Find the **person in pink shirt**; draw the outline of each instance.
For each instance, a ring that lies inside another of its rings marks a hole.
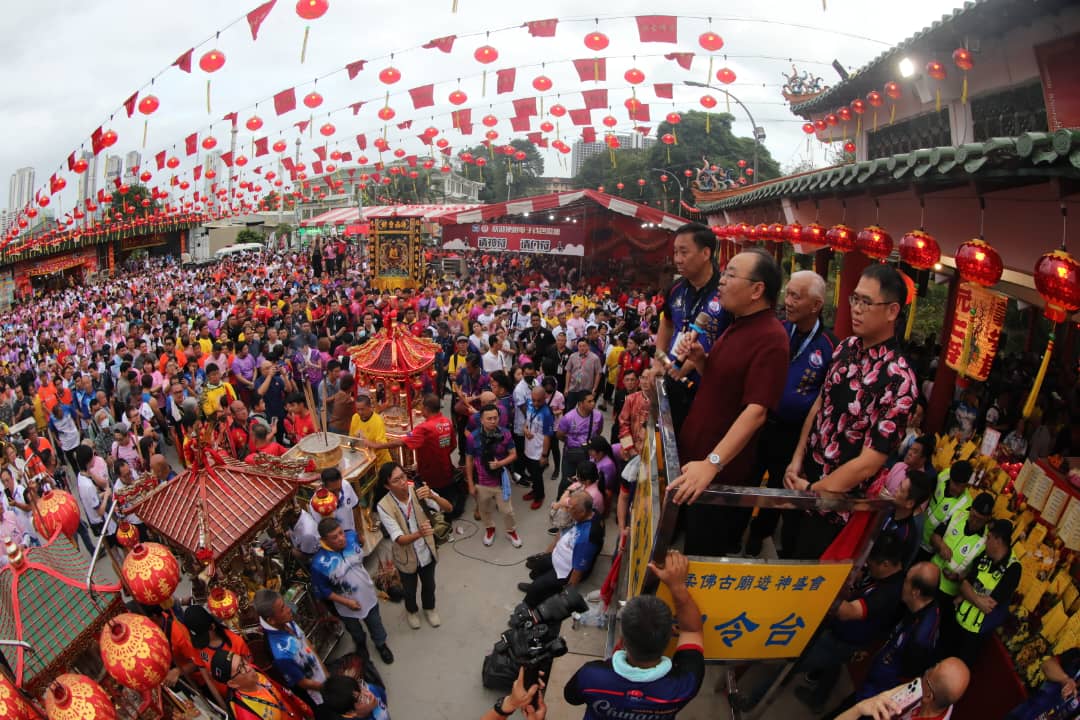
[[[903,457],[893,465],[886,476],[884,488],[892,497],[896,496],[904,479],[910,470],[918,470],[925,471],[929,477],[935,477],[936,473],[931,463],[935,448],[935,439],[933,435],[924,435],[919,437],[912,443]]]

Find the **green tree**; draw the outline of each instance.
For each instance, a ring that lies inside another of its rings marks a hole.
[[[487,185],[479,194],[480,201],[484,203],[504,202],[508,199],[527,197],[538,193],[541,183],[540,179],[544,170],[544,160],[533,143],[522,139],[513,139],[509,144],[515,148],[515,152],[525,152],[525,159],[520,161],[497,151],[499,146],[483,144],[463,150],[476,158],[484,158],[486,163],[483,168],[469,167],[466,174],[472,179],[476,179],[477,175],[481,176]]]
[[[256,243],[262,244],[265,243],[265,238],[263,234],[250,229],[239,230],[235,239],[235,244]]]
[[[131,184],[129,185],[122,185],[112,191],[111,196],[112,200],[109,206],[109,213],[127,218],[148,215],[160,209],[160,204],[152,196],[151,190],[142,184]],[[148,200],[148,207],[143,207],[143,200]],[[121,192],[121,188],[126,188],[126,192]],[[126,210],[130,208],[130,213]]]

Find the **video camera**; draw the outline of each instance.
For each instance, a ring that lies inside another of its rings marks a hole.
[[[568,650],[566,642],[560,635],[561,624],[575,612],[585,612],[588,604],[574,588],[567,588],[558,594],[547,599],[534,608],[530,608],[524,603],[519,604],[512,613],[508,623],[509,629],[503,632],[493,649],[492,653],[485,657],[482,668],[482,680],[484,687],[509,693],[517,677],[520,668],[525,667],[524,681],[526,689],[538,682],[541,672],[548,678],[554,658],[567,654]]]

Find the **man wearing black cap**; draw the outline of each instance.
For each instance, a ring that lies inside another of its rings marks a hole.
[[[971,667],[985,638],[1007,618],[1009,611],[1009,602],[1021,579],[1022,567],[1012,554],[1011,546],[1013,527],[1009,520],[999,519],[990,523],[986,537],[985,550],[970,567],[962,581],[952,618],[944,624],[944,648],[952,655],[958,657]]]
[[[278,718],[282,720],[290,720],[314,717],[311,708],[285,688],[264,675],[244,656],[223,650],[214,653],[210,663],[210,673],[214,682],[228,687],[224,706],[234,720],[264,720],[268,718]]]
[[[959,593],[961,583],[976,560],[983,552],[986,546],[987,526],[992,517],[994,500],[991,494],[984,492],[977,496],[968,510],[956,512],[946,521],[938,525],[930,539],[936,553],[931,561],[941,569],[941,575],[939,588],[941,605],[945,609]]]
[[[215,679],[210,671],[211,663],[215,653],[222,650],[237,654],[249,661],[253,658],[251,652],[243,638],[228,629],[202,606],[193,606],[184,613],[183,621],[189,631],[191,640],[191,651],[186,653],[187,659],[197,667],[207,681],[207,686],[216,701],[223,707],[228,690],[226,683]]]

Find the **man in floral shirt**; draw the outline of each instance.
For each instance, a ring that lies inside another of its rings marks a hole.
[[[897,322],[906,297],[906,286],[897,269],[885,264],[873,264],[864,271],[850,299],[853,335],[838,344],[821,393],[804,424],[802,437],[784,477],[788,489],[845,493],[852,497],[865,497],[882,470],[887,456],[897,448],[917,399],[917,376],[901,352],[896,335]],[[799,560],[820,558],[849,517],[845,512],[810,512],[803,514],[790,513],[784,521],[797,523],[797,532],[785,533],[785,538],[794,538],[793,547],[783,549],[786,555]]]

